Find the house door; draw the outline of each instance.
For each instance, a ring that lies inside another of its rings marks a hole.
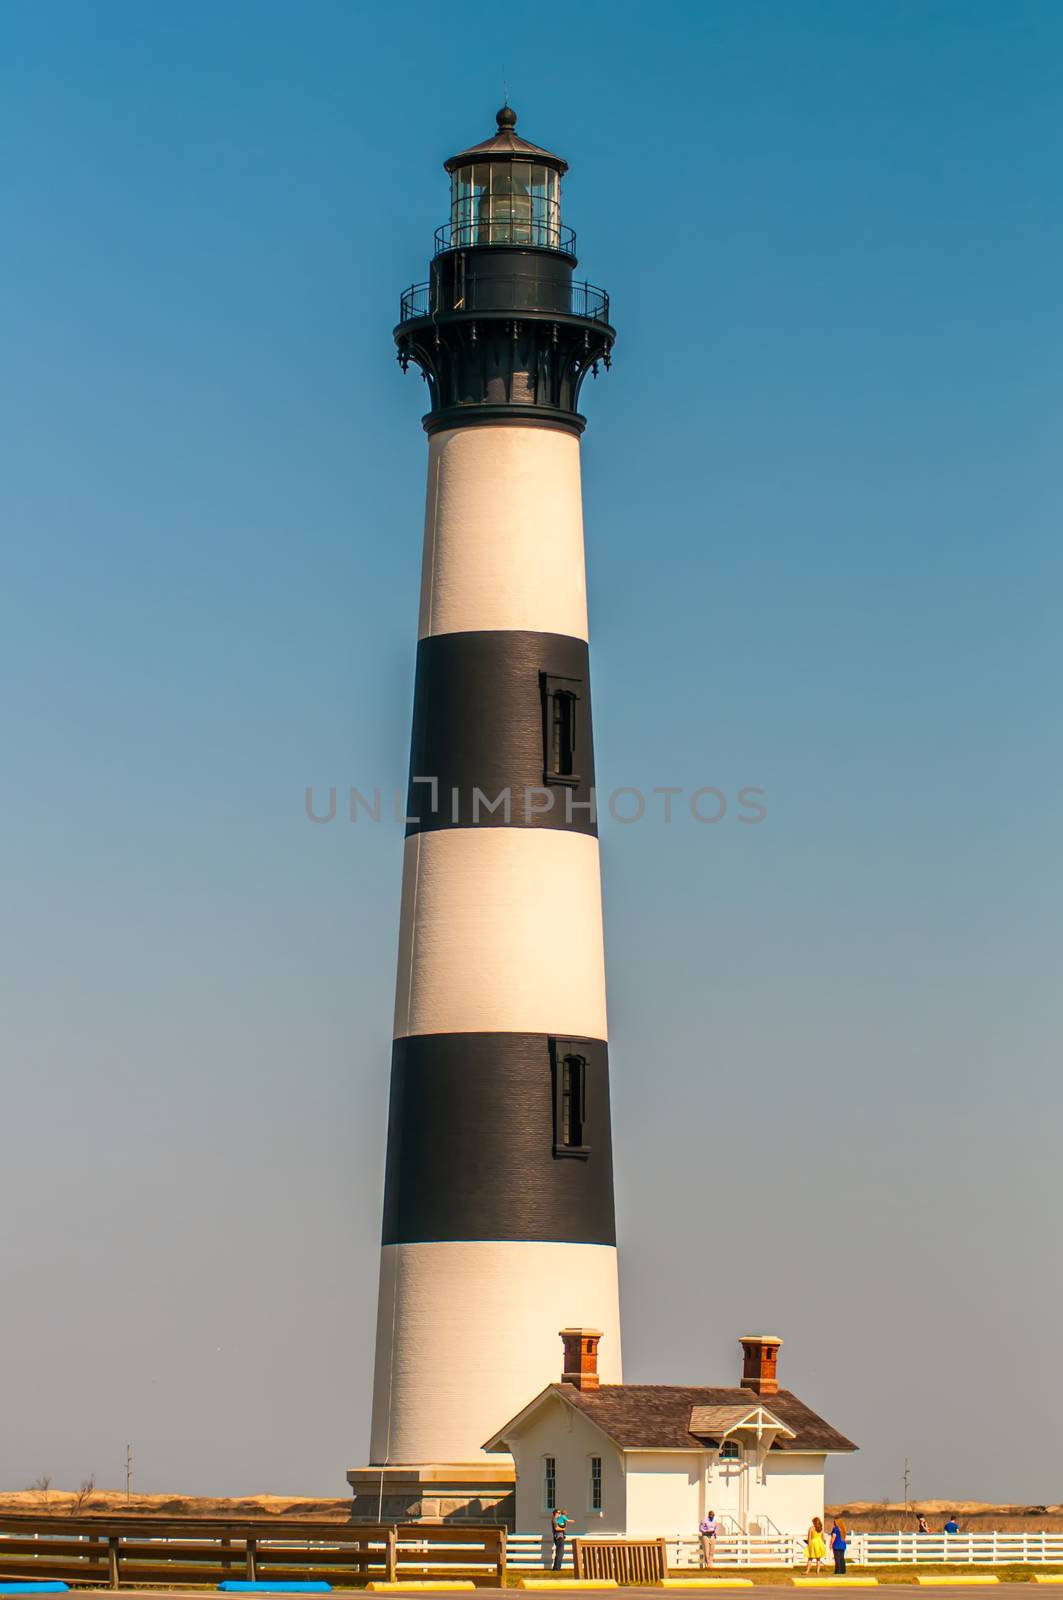
[[[714,1482],[709,1491],[710,1501],[715,1507],[723,1534],[746,1531],[748,1514],[748,1486],[745,1462],[740,1445],[733,1441],[726,1441],[716,1463]]]
[[[738,1488],[739,1524],[742,1532],[748,1532],[749,1524],[749,1461],[743,1457],[737,1464]]]

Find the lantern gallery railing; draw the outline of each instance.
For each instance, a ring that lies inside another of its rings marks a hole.
[[[450,221],[435,230],[435,255],[453,250],[492,245],[507,245],[544,248],[575,255],[576,234],[572,228],[549,218],[537,218],[526,214],[522,216],[501,217],[494,215],[490,219]]]
[[[520,283],[525,292],[524,309],[531,311],[538,310],[577,317],[608,324],[610,309],[608,292],[586,282],[571,284],[568,294],[568,305],[557,305],[558,286],[554,283],[544,286],[543,303],[537,306],[527,292],[535,281],[514,273],[510,278],[501,279],[496,277],[483,281],[469,280],[464,287],[460,304],[446,305],[441,290],[430,282],[412,285],[402,293],[400,305],[400,324],[452,311],[495,311],[498,307],[498,286],[502,283]]]

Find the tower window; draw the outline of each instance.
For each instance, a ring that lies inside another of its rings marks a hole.
[[[562,1085],[561,1090],[562,1110],[561,1143],[567,1147],[582,1147],[585,1093],[585,1058],[568,1054],[562,1061]]]
[[[593,1455],[590,1459],[589,1510],[593,1512],[601,1512],[603,1503],[602,1494],[602,1457]]]
[[[721,1461],[737,1461],[741,1459],[741,1446],[739,1442],[733,1439],[725,1439],[720,1446],[718,1454]]]
[[[587,1126],[587,1057],[579,1048],[579,1041],[556,1039],[551,1041],[554,1089],[554,1155],[586,1157],[590,1151],[586,1142]]]
[[[581,680],[554,676],[542,672],[540,676],[543,708],[544,760],[544,782],[577,786],[580,780],[577,768],[577,721],[580,696]]]
[[[543,1494],[543,1509],[548,1512],[553,1512],[557,1506],[556,1477],[556,1458],[547,1455],[544,1459]]]

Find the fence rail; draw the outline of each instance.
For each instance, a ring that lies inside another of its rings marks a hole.
[[[850,1546],[855,1560],[865,1564],[909,1564],[914,1563],[987,1564],[1063,1562],[1063,1531],[1039,1531],[1035,1532],[998,1532],[946,1534],[878,1533],[855,1534]]]
[[[120,1520],[97,1516],[80,1518],[59,1514],[52,1516],[0,1515],[0,1579],[54,1579],[113,1588],[132,1583],[213,1584],[229,1579],[326,1580],[334,1585],[353,1584],[374,1577],[392,1580],[399,1575],[469,1576],[497,1585],[505,1578],[507,1537],[502,1529],[319,1523],[295,1523],[287,1519],[265,1518],[239,1521],[187,1518],[176,1521],[144,1516]]]
[[[1024,1533],[985,1533],[950,1535],[922,1535],[907,1533],[849,1533],[846,1562],[852,1566],[938,1564],[989,1565],[1063,1563],[1063,1532],[1038,1532]],[[760,1567],[805,1565],[806,1557],[804,1537],[783,1534],[770,1536],[722,1535],[716,1539],[714,1565],[722,1567]],[[667,1541],[670,1567],[700,1567],[700,1542],[696,1537],[677,1535]]]
[[[611,1579],[623,1586],[646,1586],[658,1583],[666,1577],[668,1570],[665,1540],[588,1539],[580,1537],[573,1540],[573,1564],[577,1580]]]
[[[1063,1532],[1038,1532],[1022,1533],[983,1533],[967,1535],[919,1535],[907,1533],[850,1533],[846,1561],[853,1566],[936,1564],[1063,1564]],[[803,1567],[806,1561],[804,1537],[795,1534],[750,1535],[727,1532],[716,1539],[714,1566],[726,1569],[742,1568]],[[549,1535],[514,1532],[507,1537],[508,1563],[515,1570],[549,1565],[551,1551]],[[699,1538],[679,1533],[664,1539],[669,1569],[700,1568],[701,1558]],[[570,1551],[566,1553],[566,1567],[571,1563]]]
[[[214,1584],[228,1578],[324,1579],[335,1585],[348,1585],[376,1577],[468,1576],[493,1585],[502,1581],[508,1565],[523,1570],[549,1566],[553,1550],[548,1532],[506,1534],[497,1527],[378,1525],[296,1522],[282,1517],[236,1520],[138,1516],[119,1519],[96,1515],[57,1515],[12,1514],[0,1516],[0,1579],[56,1579],[113,1588],[130,1584]],[[929,1564],[997,1565],[1063,1563],[1063,1530],[965,1534],[851,1533],[847,1560],[854,1566]],[[727,1532],[716,1538],[714,1566],[724,1569],[804,1566],[804,1538],[794,1535],[750,1535]],[[639,1542],[644,1549],[659,1547],[669,1569],[696,1568],[700,1565],[700,1540],[686,1533]],[[584,1566],[616,1564],[623,1541],[597,1535],[592,1539],[573,1538],[566,1551],[565,1569],[572,1568],[574,1547],[582,1544]]]

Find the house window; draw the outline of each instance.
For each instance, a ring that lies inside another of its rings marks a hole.
[[[742,1450],[739,1442],[733,1439],[725,1439],[720,1446],[718,1454],[721,1461],[737,1461],[741,1459]]]
[[[587,1057],[579,1048],[580,1041],[555,1039],[551,1043],[554,1090],[554,1156],[588,1156],[589,1148],[586,1142],[587,1124]]]
[[[591,1456],[590,1461],[589,1507],[590,1512],[600,1512],[602,1508],[602,1458],[598,1456]]]
[[[577,718],[581,680],[540,673],[543,710],[544,764],[544,783],[576,787],[580,781],[576,766],[577,752]]]
[[[553,1512],[557,1506],[556,1481],[556,1458],[547,1455],[544,1459],[543,1494],[543,1507],[546,1512]]]

